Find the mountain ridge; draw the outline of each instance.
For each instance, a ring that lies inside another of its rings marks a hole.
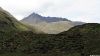
[[[45,17],[35,13],[33,13],[31,14],[27,17],[26,17],[20,21],[24,22],[26,20],[30,20],[30,22],[33,21],[33,22],[36,21],[35,23],[38,23],[39,20],[39,23],[42,21],[49,23],[51,22],[64,21],[71,21],[65,18],[55,17]]]

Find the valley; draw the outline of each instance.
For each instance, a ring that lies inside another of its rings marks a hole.
[[[45,23],[47,23],[47,27],[42,31],[40,30],[37,34],[37,30],[35,29],[40,28],[39,29],[43,27],[42,25],[44,24],[43,22],[45,21],[42,21],[43,24],[42,24],[38,26],[37,28],[34,28],[34,26],[31,26],[31,24],[29,24],[29,25],[24,22],[19,21],[15,18],[9,13],[2,9],[0,9],[0,56],[86,56],[100,54],[100,43],[99,45],[100,39],[100,24],[96,23],[88,23],[77,25],[72,24],[72,21],[70,21],[66,19],[66,20],[64,19],[60,21],[59,20],[52,22],[51,21],[47,22]],[[50,34],[48,32],[44,32],[44,30],[48,29],[52,29],[53,27],[53,31],[49,30]],[[69,25],[70,28],[66,30],[66,29],[63,30],[64,27],[65,28],[67,28]],[[57,32],[55,31],[59,31],[57,30],[62,30],[62,31]],[[36,27],[37,25],[37,23],[33,23],[35,24],[32,24],[33,25],[36,24]],[[55,34],[54,34],[55,32],[57,33]],[[63,27],[61,28],[58,27]],[[66,25],[67,27],[65,27]],[[40,24],[40,21],[39,23]],[[71,25],[73,26],[70,26]]]

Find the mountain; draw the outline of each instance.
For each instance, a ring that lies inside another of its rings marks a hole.
[[[32,26],[36,29],[45,33],[52,34],[56,34],[61,32],[66,31],[72,27],[76,26],[77,25],[81,25],[85,23],[81,22],[77,22],[71,21],[65,18],[55,17],[44,17],[35,13],[32,13],[32,14],[25,18],[21,20],[22,23],[27,24]]]
[[[83,25],[73,27],[69,30],[58,34],[59,35],[63,35],[63,38],[65,36],[66,37],[67,36],[72,39],[74,43],[77,43],[75,45],[77,45],[77,47],[80,46],[84,46],[80,48],[84,50],[84,51],[81,52],[88,55],[95,55],[100,54],[100,24],[94,23],[88,23]],[[79,44],[82,43],[81,45]],[[77,42],[77,41],[78,41],[79,42]],[[85,55],[84,54],[84,56],[85,56]]]
[[[54,17],[44,17],[38,14],[34,13],[32,13],[32,14],[20,21],[25,22],[30,23],[28,22],[33,23],[47,22],[48,23],[53,22],[64,21],[68,21],[68,20],[64,18]]]

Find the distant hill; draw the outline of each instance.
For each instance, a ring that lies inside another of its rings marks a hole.
[[[52,34],[56,34],[61,32],[66,31],[72,27],[77,25],[81,25],[85,23],[81,22],[73,22],[65,18],[55,17],[44,17],[38,14],[34,13],[32,13],[32,14],[25,18],[21,20],[22,23],[31,25],[32,26],[38,30],[44,32],[45,33]]]
[[[44,22],[40,24],[36,24],[32,25],[36,30],[41,31],[45,33],[52,34],[57,34],[57,33],[65,31],[69,29],[75,25],[70,22],[65,21],[61,21],[59,22],[46,23]]]

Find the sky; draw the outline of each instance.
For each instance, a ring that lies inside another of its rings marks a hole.
[[[16,17],[16,19],[20,20],[34,12],[39,14],[43,16],[59,17],[66,18],[73,21],[79,21],[91,23],[100,23],[100,0],[0,0],[0,7],[1,7],[9,12],[15,17]]]

